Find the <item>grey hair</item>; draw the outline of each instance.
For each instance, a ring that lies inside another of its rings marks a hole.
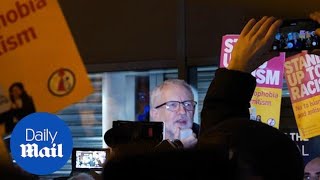
[[[156,107],[155,102],[157,97],[159,97],[163,88],[168,85],[175,85],[183,87],[192,95],[192,99],[194,99],[194,95],[192,89],[192,87],[187,83],[183,80],[177,79],[169,79],[167,80],[166,80],[151,91],[150,96],[150,107],[152,107],[152,109],[155,105]]]

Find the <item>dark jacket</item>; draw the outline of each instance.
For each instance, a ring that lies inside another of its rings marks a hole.
[[[32,113],[36,112],[36,110],[32,97],[27,95],[25,95],[21,98],[22,100],[22,106],[21,108],[13,109],[11,110],[12,116],[16,117],[19,121],[20,120],[26,116]]]
[[[7,133],[11,133],[16,125],[18,123],[13,121],[15,118],[18,122],[19,121],[29,114],[36,112],[36,110],[32,97],[27,95],[23,95],[21,99],[22,101],[22,107],[14,109],[13,108],[8,111],[6,122],[6,131]]]
[[[250,120],[249,112],[250,100],[253,94],[256,84],[256,80],[251,74],[223,69],[218,69],[215,77],[208,90],[205,98],[201,115],[201,124],[199,142],[199,148],[207,148],[219,144],[224,144],[228,146],[229,150],[233,152],[233,157],[237,162],[237,177],[249,175],[256,175],[264,177],[266,179],[288,179],[292,180],[297,179],[303,179],[303,160],[300,151],[294,142],[288,137],[277,129],[263,123]]]
[[[197,138],[199,137],[200,127],[197,123],[193,123],[192,128],[193,133],[195,133]]]

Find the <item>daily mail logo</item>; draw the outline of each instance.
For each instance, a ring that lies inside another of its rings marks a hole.
[[[50,142],[51,140],[51,147],[44,147],[40,149],[39,150],[39,146],[35,143],[29,144],[31,143],[26,144],[22,144],[20,145],[21,149],[21,156],[24,157],[31,157],[29,158],[35,157],[35,158],[39,157],[43,158],[44,157],[63,157],[62,150],[62,144],[58,144],[54,143],[55,138],[57,137],[58,131],[56,131],[53,136],[51,132],[49,129],[44,129],[42,133],[42,131],[36,131],[32,129],[28,128],[26,130],[26,141],[28,142],[32,142],[34,141],[39,142],[46,141]]]
[[[50,174],[58,170],[65,165],[69,158],[72,152],[72,144],[73,146],[72,136],[70,130],[66,124],[60,118],[55,115],[47,113],[34,113],[29,115],[24,118],[17,124],[12,133],[10,145],[11,150],[13,158],[19,166],[30,173],[40,175],[45,175]]]

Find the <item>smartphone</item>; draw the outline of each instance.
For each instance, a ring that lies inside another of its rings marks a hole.
[[[275,51],[285,52],[290,51],[298,51],[307,50],[320,49],[320,37],[319,37],[315,34],[315,30],[320,27],[318,23],[310,19],[292,19],[288,20],[284,20],[283,23],[279,29],[279,30],[275,36],[274,41],[272,46],[272,50]]]

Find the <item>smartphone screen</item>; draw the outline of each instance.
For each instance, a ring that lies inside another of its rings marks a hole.
[[[272,46],[272,50],[275,51],[285,52],[286,51],[298,51],[307,50],[320,49],[320,38],[315,34],[315,30],[320,26],[317,23],[311,20],[307,19],[296,19],[292,20],[285,20],[279,30],[275,36],[274,42]]]

